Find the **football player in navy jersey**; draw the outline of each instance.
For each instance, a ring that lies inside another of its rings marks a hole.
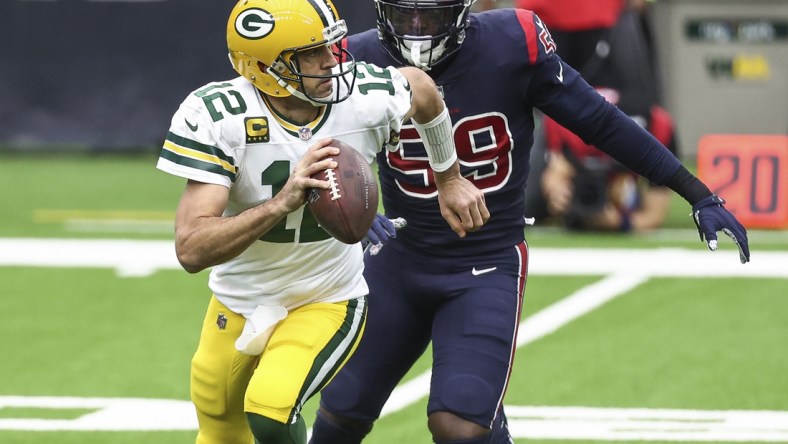
[[[529,259],[524,233],[524,188],[529,171],[529,154],[533,139],[535,107],[648,180],[671,188],[692,204],[695,223],[710,249],[717,249],[717,231],[725,231],[739,247],[741,262],[750,260],[746,229],[723,207],[724,203],[682,165],[676,157],[645,130],[601,96],[555,54],[555,45],[547,28],[535,13],[520,9],[497,9],[470,14],[473,0],[374,0],[378,16],[377,29],[351,36],[342,43],[358,60],[383,65],[409,65],[421,68],[435,80],[451,113],[456,148],[463,175],[483,191],[491,217],[483,228],[460,239],[443,224],[425,151],[415,130],[406,125],[401,133],[402,147],[398,151],[378,153],[377,159],[386,217],[405,217],[408,225],[376,255],[365,256],[365,276],[370,287],[367,330],[355,354],[323,392],[311,444],[359,443],[370,430],[395,386],[432,341],[433,361],[428,408],[428,424],[434,443],[511,443],[502,406],[513,362]],[[383,229],[373,237],[387,237]]]

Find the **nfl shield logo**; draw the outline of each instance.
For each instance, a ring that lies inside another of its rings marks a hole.
[[[220,313],[217,318],[216,324],[220,330],[224,330],[226,328],[227,322],[228,321],[226,317],[223,313]]]
[[[312,138],[312,132],[311,128],[307,127],[303,127],[299,129],[299,135],[300,139],[306,141]]]

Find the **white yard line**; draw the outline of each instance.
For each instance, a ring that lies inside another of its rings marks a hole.
[[[519,347],[548,335],[561,327],[653,277],[715,277],[788,278],[788,252],[757,252],[750,264],[740,265],[735,252],[673,249],[638,250],[632,249],[573,249],[531,248],[530,275],[596,275],[607,276],[522,321],[517,343]],[[599,409],[576,407],[528,407],[506,406],[513,435],[517,438],[544,439],[709,441],[788,441],[788,412],[710,412],[681,410]],[[113,268],[122,276],[147,276],[158,270],[180,269],[171,241],[84,240],[58,239],[0,239],[0,266]],[[148,411],[157,412],[162,400],[113,400],[96,412],[74,420],[0,419],[0,430],[140,430],[147,426],[157,430],[194,428],[193,414],[181,409],[171,424],[163,414],[161,424],[144,415],[146,421],[135,423],[138,413],[131,414],[129,410],[144,405]],[[399,386],[393,393],[381,415],[386,415],[406,407],[428,395],[430,376],[429,370]],[[79,403],[77,398],[0,397],[0,406],[25,406],[25,399],[44,403],[50,408],[58,408],[58,399]]]
[[[754,252],[751,263],[745,265],[739,264],[737,253],[731,250],[709,252],[700,244],[697,249],[653,249],[531,248],[529,270],[530,275],[595,275],[626,274],[673,277],[767,277],[788,278],[788,252]],[[133,240],[99,240],[20,238],[0,238],[0,266],[62,267],[75,268],[114,268],[123,276],[146,276],[158,270],[181,269],[176,259],[173,241]]]
[[[697,229],[693,228],[661,228],[645,233],[633,233],[628,236],[632,239],[641,242],[647,242],[652,243],[656,246],[677,241],[695,241],[699,247],[703,245],[699,238]],[[748,229],[747,233],[750,243],[768,243],[772,245],[788,245],[788,230],[762,229]],[[527,237],[540,241],[544,239],[567,238],[567,232],[564,228],[558,227],[549,227],[541,226],[539,227],[530,227],[526,229]],[[720,233],[720,239],[721,245],[731,240]],[[579,237],[586,237],[581,233]]]
[[[0,409],[7,408],[74,409],[94,409],[96,410],[73,419],[0,418],[0,430],[19,430],[42,431],[64,430],[81,431],[94,431],[105,430],[109,431],[162,430],[197,430],[197,420],[193,405],[190,401],[155,399],[127,398],[104,398],[13,396],[0,396]]]
[[[38,239],[16,238],[0,238],[0,266],[60,267],[69,268],[114,268],[120,276],[134,276],[145,277],[159,270],[181,269],[175,254],[173,241],[123,240]]]
[[[733,442],[788,442],[788,411],[710,411],[688,410],[596,408],[574,407],[506,407],[510,431],[515,438],[538,439],[628,441],[683,441],[708,442],[712,441]]]
[[[747,277],[758,278],[765,277],[788,278],[788,252],[780,251],[757,251],[752,254],[750,263],[740,264],[737,251],[729,250],[708,251],[701,243],[697,249],[678,249],[672,248],[640,249],[534,248],[530,255],[529,272],[533,274],[566,275],[595,275],[626,274],[648,275],[654,277]]]
[[[520,439],[563,440],[638,441],[747,442],[788,442],[788,411],[712,411],[690,410],[525,406],[507,406],[506,410],[512,437]],[[196,430],[197,422],[193,406],[189,401],[158,399],[0,396],[0,408],[77,409],[96,409],[92,412],[73,419],[0,418],[0,430],[35,431],[139,431]]]
[[[523,320],[520,325],[517,341],[518,348],[552,333],[572,321],[586,314],[618,296],[631,290],[648,280],[648,276],[637,274],[624,274],[620,273],[610,275],[594,283],[583,288],[536,313]],[[526,285],[526,296],[528,290]]]

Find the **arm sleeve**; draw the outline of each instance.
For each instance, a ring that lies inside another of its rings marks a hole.
[[[562,61],[559,56],[554,54],[535,66],[534,78],[528,88],[535,106],[560,124],[579,136],[584,142],[595,147],[609,155],[627,168],[657,184],[664,185],[681,166],[680,161],[652,135],[633,120],[607,101],[589,85],[585,81],[576,71]]]

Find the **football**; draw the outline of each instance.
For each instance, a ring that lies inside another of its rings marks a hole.
[[[308,199],[308,206],[319,225],[328,233],[339,241],[349,244],[360,242],[366,235],[374,220],[378,205],[378,186],[370,166],[361,154],[349,145],[334,138],[331,146],[341,149],[340,153],[332,158],[339,164],[335,169],[327,169],[314,174],[312,178],[328,181],[332,186],[328,189],[312,189]]]

